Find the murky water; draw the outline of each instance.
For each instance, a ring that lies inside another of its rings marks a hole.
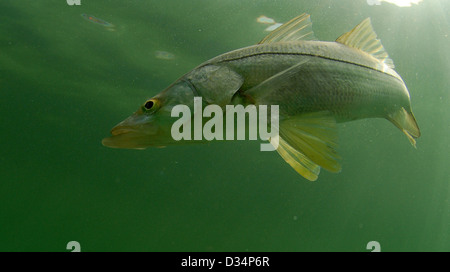
[[[450,108],[449,95],[450,50],[448,17],[450,2],[443,0],[425,0],[410,7],[400,7],[385,1],[347,0],[287,1],[259,0],[222,1],[212,0],[127,1],[81,0],[81,6],[68,6],[65,0],[25,1],[1,0],[0,5],[0,171],[0,251],[65,251],[68,241],[78,241],[83,251],[365,251],[369,241],[378,241],[382,251],[450,251],[450,145],[448,141]],[[316,182],[309,182],[301,177],[274,152],[260,152],[258,141],[242,141],[139,150],[116,150],[101,146],[101,139],[107,136],[112,126],[132,113],[141,104],[200,63],[224,52],[254,44],[268,34],[266,28],[276,23],[282,23],[304,12],[311,13],[315,34],[321,40],[332,41],[367,17],[371,17],[375,30],[410,90],[413,108],[422,133],[414,150],[399,130],[385,120],[363,120],[339,125],[339,150],[342,157],[343,172],[336,174],[323,171]],[[261,16],[271,19],[261,23],[256,20]]]

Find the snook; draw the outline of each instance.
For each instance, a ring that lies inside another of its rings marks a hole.
[[[333,42],[317,41],[314,36],[309,14],[302,14],[281,26],[256,45],[240,49],[221,55],[202,64],[182,77],[164,91],[148,101],[133,115],[114,128],[112,132],[114,136],[104,139],[103,144],[112,147],[141,148],[151,146],[172,144],[170,140],[161,140],[165,128],[157,127],[157,115],[168,111],[175,105],[174,101],[191,106],[193,96],[200,96],[208,103],[223,106],[231,104],[279,105],[280,122],[279,129],[279,138],[270,140],[279,142],[277,151],[296,171],[309,180],[316,180],[322,167],[331,172],[339,172],[341,169],[335,149],[337,145],[337,132],[336,123],[365,118],[386,118],[400,129],[414,146],[420,133],[411,109],[409,93],[401,77],[393,70],[394,65],[378,39],[368,18]]]

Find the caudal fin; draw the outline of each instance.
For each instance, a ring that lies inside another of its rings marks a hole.
[[[408,139],[415,148],[416,146],[416,138],[420,137],[420,130],[413,114],[411,111],[407,111],[406,109],[402,107],[401,109],[394,113],[389,115],[387,119],[390,121],[402,131],[408,138]]]

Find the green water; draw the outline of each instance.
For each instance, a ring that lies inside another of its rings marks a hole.
[[[81,0],[81,6],[68,6],[65,0],[20,1],[2,0],[0,4],[0,251],[66,251],[68,241],[79,241],[82,251],[366,251],[368,241],[379,241],[382,251],[450,251],[450,217],[449,122],[450,50],[448,17],[450,2],[446,0],[424,0],[421,4],[403,8],[387,3],[372,7],[364,0],[259,0],[190,0],[147,1],[99,0]],[[415,150],[402,133],[386,120],[363,120],[340,125],[338,150],[342,158],[343,171],[336,175],[323,170],[316,182],[309,182],[300,176],[274,152],[259,152],[259,143],[254,141],[228,142],[144,150],[119,150],[102,147],[101,141],[113,126],[136,110],[141,104],[200,63],[222,53],[256,43],[268,33],[255,19],[262,14],[282,23],[304,12],[310,12],[316,36],[320,39],[332,41],[367,17],[371,17],[375,30],[410,90],[413,109],[422,133]],[[85,19],[81,14],[89,14],[115,25],[114,31]],[[166,51],[175,55],[173,59],[156,59],[154,51]]]

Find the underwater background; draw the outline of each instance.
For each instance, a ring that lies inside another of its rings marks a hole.
[[[165,1],[81,0],[81,5],[68,5],[66,0],[1,0],[0,9],[0,251],[66,251],[68,241],[79,241],[82,251],[365,251],[369,241],[378,241],[382,251],[450,251],[450,121],[449,87],[450,83],[449,0],[424,0],[405,8],[385,1],[365,0],[170,0]],[[135,111],[140,105],[202,62],[223,53],[256,43],[269,33],[266,24],[256,21],[262,15],[281,24],[304,12],[311,14],[315,35],[319,40],[332,41],[368,17],[410,91],[413,110],[422,133],[415,150],[403,134],[387,120],[367,119],[339,125],[339,152],[343,169],[338,175],[323,170],[317,181],[311,182],[301,177],[275,152],[259,152],[259,141],[226,141],[207,144],[136,150],[109,149],[100,143],[112,127]]]

